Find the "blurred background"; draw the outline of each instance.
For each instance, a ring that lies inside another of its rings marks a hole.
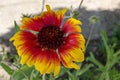
[[[100,31],[103,30],[107,33],[108,36],[112,36],[114,31],[116,28],[120,23],[120,0],[84,0],[80,9],[79,11],[78,8],[81,0],[43,0],[45,1],[41,0],[0,0],[0,54],[4,53],[3,52],[3,48],[6,53],[10,53],[15,54],[16,52],[14,48],[10,42],[9,43],[9,38],[15,33],[14,26],[14,21],[15,21],[20,25],[23,13],[24,15],[29,14],[27,15],[34,14],[40,14],[41,10],[42,12],[43,7],[45,4],[49,4],[51,7],[51,8],[55,10],[63,8],[68,8],[67,16],[70,15],[70,11],[75,11],[79,12],[79,16],[77,18],[81,20],[83,23],[82,27],[81,25],[83,31],[82,32],[87,40],[90,32],[91,27],[89,23],[90,23],[89,20],[91,16],[95,16],[99,17],[99,21],[98,23],[94,25],[94,29],[92,33],[92,35],[91,42],[93,41],[93,43],[91,43],[93,46],[92,48],[89,48],[89,50],[93,50],[93,53],[96,49],[96,44],[94,41],[98,40],[101,38],[100,35]],[[9,80],[9,76],[10,77],[0,66],[0,80]],[[88,56],[87,53],[86,55]]]

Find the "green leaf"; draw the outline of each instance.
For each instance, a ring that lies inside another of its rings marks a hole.
[[[31,80],[42,80],[42,75],[38,72],[40,71],[34,70],[31,72],[30,79]]]
[[[26,79],[26,80],[30,78],[30,76],[34,68],[33,67],[24,66],[21,68],[22,69],[15,72],[13,75],[12,75],[11,80],[25,80]],[[26,79],[26,78],[28,78]]]
[[[107,35],[105,31],[102,30],[101,32],[101,36],[104,43],[107,43],[108,41]]]
[[[0,63],[2,60],[2,55],[0,55]]]
[[[86,72],[92,67],[95,65],[92,64],[87,64],[83,66],[85,67],[79,70],[77,70],[76,75],[76,76],[80,76]]]
[[[20,31],[20,29],[17,23],[16,22],[15,20],[14,22],[15,30],[16,32]]]
[[[32,79],[33,80],[43,80],[37,77]]]
[[[73,18],[78,19],[78,17],[79,13],[77,12],[72,12],[71,14]]]
[[[101,64],[94,56],[92,52],[90,52],[90,57],[87,57],[86,60],[91,62],[98,66],[100,70],[104,70],[104,65]]]
[[[68,71],[70,70],[62,66],[61,69],[60,74],[59,72],[59,76],[63,75],[64,74]]]
[[[3,63],[0,63],[0,64],[5,71],[10,75],[12,75],[14,71],[15,70],[13,70],[7,65]]]
[[[67,71],[67,72],[69,76],[69,80],[77,80],[77,77],[74,77],[76,76],[69,71]]]

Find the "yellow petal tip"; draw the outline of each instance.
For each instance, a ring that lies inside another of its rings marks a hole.
[[[51,9],[49,5],[46,5],[46,8],[49,12]]]

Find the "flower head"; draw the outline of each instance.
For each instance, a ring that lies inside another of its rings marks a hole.
[[[34,65],[36,69],[40,71],[41,74],[47,73],[54,72],[54,76],[55,76],[59,73],[60,69],[60,63],[61,61],[63,65],[68,68],[72,68],[79,69],[79,66],[74,62],[80,62],[84,61],[84,54],[85,45],[84,47],[85,41],[83,35],[81,34],[81,30],[80,25],[82,24],[80,21],[73,18],[68,18],[70,19],[66,20],[64,24],[62,26],[62,22],[65,12],[66,14],[67,9],[64,9],[56,11],[56,12],[52,10],[51,9],[48,5],[46,6],[47,10],[48,11],[42,12],[40,16],[35,16],[32,18],[23,17],[22,23],[20,27],[20,31],[16,33],[13,37],[10,38],[10,41],[14,41],[13,43],[16,48],[18,52],[18,54],[21,58],[20,64],[26,64],[29,66],[30,66]]]

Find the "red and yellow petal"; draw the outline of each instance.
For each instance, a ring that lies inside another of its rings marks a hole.
[[[33,18],[29,18],[27,17],[23,18],[22,23],[22,25],[20,27],[21,30],[27,30],[40,31],[40,29],[46,26],[51,25],[58,27],[60,27],[61,23],[65,13],[67,10],[67,9],[58,10],[57,12],[56,12],[52,10],[51,9],[49,5],[46,6],[47,10],[46,12],[42,12],[40,16],[34,16]]]
[[[82,50],[78,48],[74,48],[69,51],[69,55],[71,56],[73,61],[79,62],[83,62],[84,60],[84,54]]]
[[[19,31],[21,32],[17,32],[10,40],[11,41],[13,41],[13,43],[16,48],[18,53],[21,58],[21,62],[19,63],[23,64],[27,63],[29,65],[27,66],[32,66],[33,65],[35,61],[35,57],[37,56],[35,52],[38,51],[42,50],[41,49],[39,44],[38,44],[36,36],[30,32],[26,31]]]
[[[31,32],[25,31],[21,31],[17,32],[14,36],[10,38],[10,41],[13,41],[14,46],[17,48],[19,48],[20,46],[24,46],[33,47],[31,45],[35,44],[33,45],[37,46],[38,45],[37,41],[37,37],[33,34]]]
[[[69,68],[79,69],[80,67],[72,61],[72,58],[67,51],[66,53],[62,53],[62,52],[60,52],[60,56],[62,63],[66,67]],[[67,57],[69,57],[68,59]],[[71,59],[70,59],[71,58]]]
[[[49,61],[50,57],[49,59],[47,58],[49,55],[48,56],[46,52],[43,52],[38,55],[35,65],[35,68],[40,71],[41,75],[42,74],[46,73],[46,69],[47,70],[50,63],[50,59]]]
[[[64,50],[64,47],[68,48],[66,49],[71,49],[71,47],[78,48],[82,49],[84,53],[85,47],[85,40],[82,34],[70,34],[65,38],[65,42],[63,46],[62,46]]]
[[[60,54],[60,57],[64,66],[68,68],[72,68],[79,69],[77,65],[78,64],[73,63],[73,61],[80,62],[84,61],[84,52],[85,44],[84,46],[85,41],[82,35],[83,34],[71,34],[67,36],[66,39],[65,44],[64,42],[63,46],[58,49]]]
[[[31,55],[27,61],[26,62],[26,63],[29,67],[35,64],[36,60],[37,60],[37,56],[42,52],[42,49],[39,47],[34,47],[36,48],[31,48],[32,55],[30,52]],[[23,57],[24,57],[24,56],[23,55]]]
[[[60,59],[59,59],[57,54],[55,54],[54,57],[54,76],[57,76],[60,71]]]
[[[82,34],[71,34],[67,36],[66,43],[69,45],[71,45],[77,48],[80,48],[84,53],[85,47],[85,40]]]
[[[61,24],[64,16],[67,10],[65,7],[64,9],[60,10],[59,9],[56,13],[59,25],[60,24]]]
[[[23,44],[25,42],[36,42],[37,41],[37,37],[33,34],[31,32],[25,31],[20,31],[18,32],[14,35],[14,36],[10,38],[10,41],[14,41],[14,43],[13,43],[15,47],[19,47],[18,46]]]
[[[46,26],[51,25],[58,27],[59,27],[60,24],[58,24],[57,17],[54,11],[52,10],[51,10],[50,6],[47,5],[47,7],[46,5],[47,11],[43,12],[40,16]]]
[[[20,27],[21,30],[28,30],[39,31],[44,25],[43,20],[42,22],[42,18],[41,20],[39,16],[35,16],[34,18],[29,18],[25,17],[22,19],[22,23]]]
[[[82,23],[82,22],[78,20],[73,18],[69,18],[64,24],[62,28],[62,29],[64,32],[65,33],[77,33],[81,32],[81,29],[79,25],[83,24]]]
[[[54,71],[54,76],[55,76],[59,73],[60,69],[60,60],[58,58],[57,54],[55,52],[51,51],[47,50],[49,51],[45,50],[47,51],[43,51],[42,54],[41,52],[37,58],[35,65],[35,68],[40,71],[41,74],[53,72],[51,71]]]
[[[42,19],[45,25],[52,25],[58,27],[60,27],[61,23],[65,13],[66,13],[67,9],[58,10],[57,12],[56,12],[52,10],[51,9],[49,5],[46,6],[47,10],[47,11],[42,13],[41,16]]]

